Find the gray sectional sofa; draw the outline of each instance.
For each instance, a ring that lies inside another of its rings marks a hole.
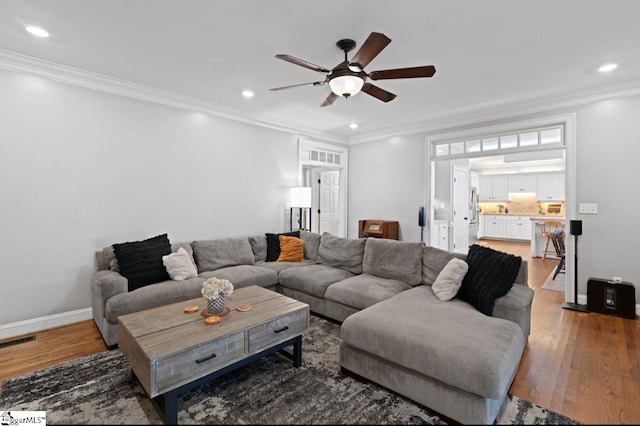
[[[202,282],[211,275],[230,280],[236,288],[251,285],[267,287],[308,304],[312,312],[342,323],[339,362],[344,371],[375,382],[459,422],[489,424],[494,421],[516,373],[529,333],[533,290],[527,286],[527,263],[523,260],[514,285],[506,295],[497,299],[491,316],[484,315],[467,302],[457,299],[442,301],[435,296],[431,286],[447,263],[455,257],[465,260],[465,256],[426,246],[421,242],[405,242],[373,238],[351,239],[302,231],[300,237],[304,242],[305,260],[301,262],[266,262],[266,240],[265,235],[174,244],[172,250],[184,247],[192,256],[198,268],[198,276],[184,281],[169,281],[148,285],[128,293],[126,279],[113,269],[113,250],[108,247],[96,253],[98,269],[92,277],[93,315],[107,345],[117,345],[118,315],[198,297]]]

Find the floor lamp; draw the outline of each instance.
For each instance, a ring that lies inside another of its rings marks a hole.
[[[578,304],[578,236],[582,234],[582,220],[570,220],[570,234],[574,236],[574,265],[575,270],[574,277],[574,302],[565,302],[562,306],[562,308],[567,309],[574,310],[582,312],[590,312],[587,305]]]
[[[303,229],[307,230],[305,222],[303,227],[303,209],[309,209],[311,212],[312,202],[312,187],[294,187],[290,189],[290,229],[293,230],[293,209],[295,208],[299,209],[298,225],[298,229]],[[311,229],[311,215],[309,215],[308,228],[309,232]]]

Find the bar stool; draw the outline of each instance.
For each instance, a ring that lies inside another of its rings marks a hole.
[[[555,231],[560,230],[564,231],[564,226],[563,222],[550,220],[548,221],[544,221],[541,225],[541,234],[546,237],[545,245],[542,257],[542,261],[546,259],[549,248],[549,244],[551,240],[551,234]]]
[[[555,269],[552,280],[556,280],[555,279],[559,273],[565,273],[565,238],[564,231],[560,230],[555,230],[550,233],[553,244],[557,255],[560,259],[559,263]]]

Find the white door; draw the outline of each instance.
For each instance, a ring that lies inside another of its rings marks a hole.
[[[339,190],[339,171],[323,171],[320,175],[320,180],[319,227],[319,233],[328,232],[334,235],[338,235],[340,227]]]
[[[468,190],[469,184],[468,175],[468,171],[460,168],[454,167],[453,172],[453,235],[452,234],[453,245],[451,251],[458,253],[467,253],[469,244],[468,239],[469,235],[468,202]]]

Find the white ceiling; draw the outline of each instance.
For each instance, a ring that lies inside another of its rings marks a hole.
[[[416,125],[449,116],[483,110],[640,79],[640,0],[546,0],[524,1],[502,0],[397,0],[325,0],[321,2],[304,0],[55,0],[2,0],[0,7],[0,49],[59,63],[199,99],[224,110],[309,129],[343,138]],[[434,64],[438,72],[431,78],[376,81],[376,85],[398,95],[396,99],[386,104],[364,93],[321,109],[320,104],[330,92],[328,85],[299,87],[281,91],[268,91],[274,87],[323,80],[325,75],[275,58],[276,54],[285,53],[330,69],[343,60],[343,53],[334,45],[341,38],[352,38],[358,43],[350,58],[373,30],[384,33],[393,41],[366,67],[366,71]],[[48,39],[37,39],[24,31],[24,24],[38,24],[52,33]],[[621,66],[610,74],[597,73],[597,67],[612,60]],[[255,97],[247,100],[241,96],[242,89],[253,89]],[[361,125],[356,131],[347,127],[352,121]]]

